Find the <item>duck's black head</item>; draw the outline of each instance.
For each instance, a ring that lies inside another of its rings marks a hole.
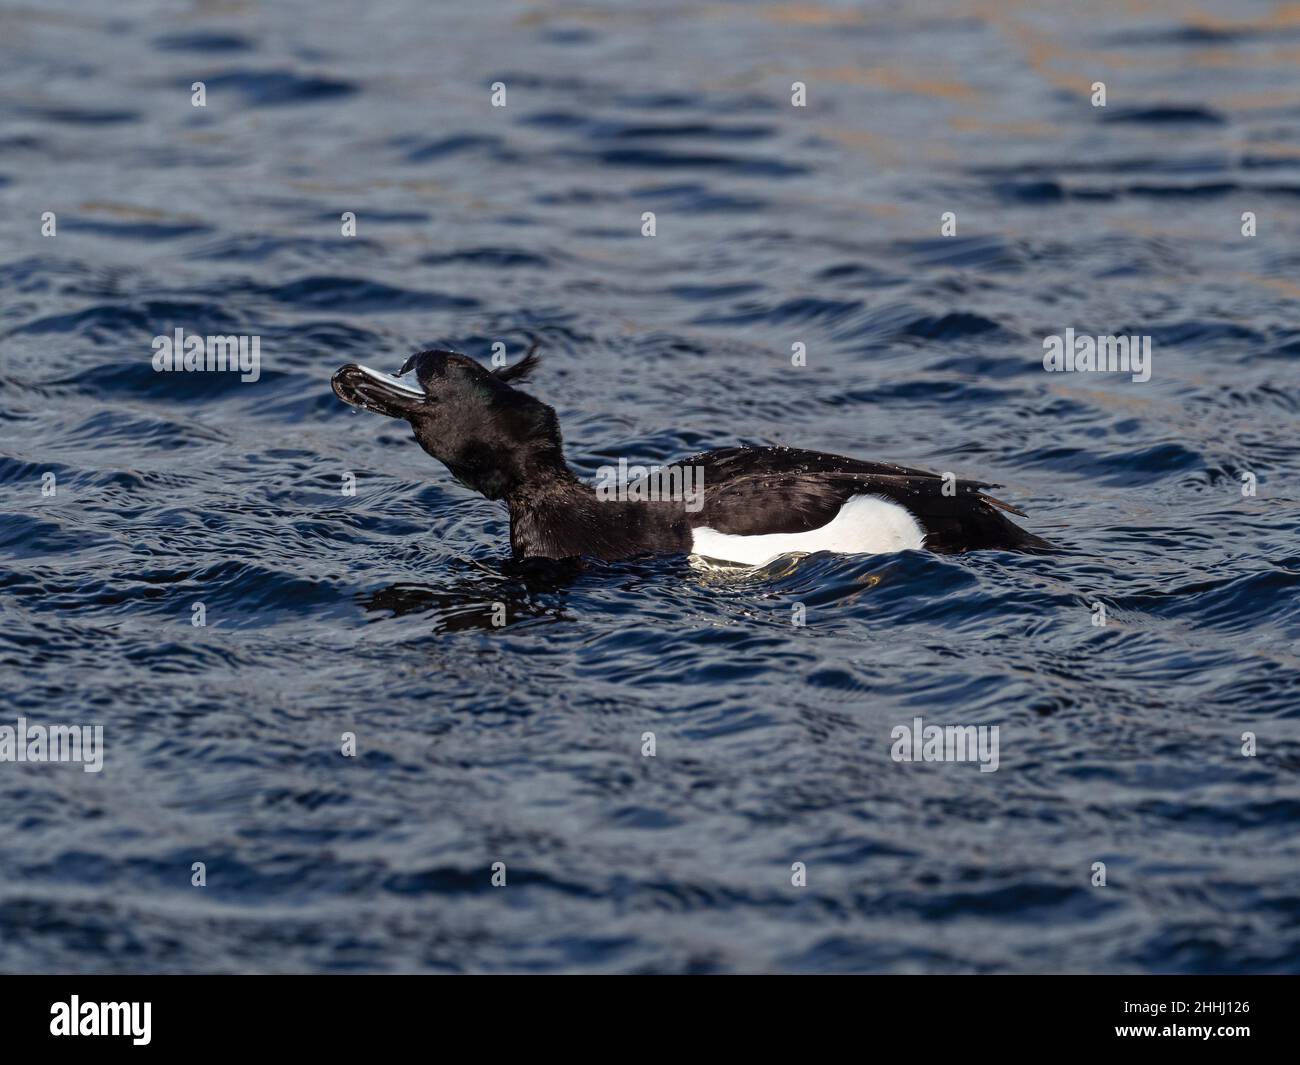
[[[395,377],[354,363],[343,366],[332,376],[332,388],[339,398],[353,406],[410,422],[419,446],[444,464],[460,482],[491,499],[506,498],[524,487],[570,476],[563,459],[560,429],[554,409],[510,385],[523,378],[539,364],[533,351],[516,365],[491,371],[463,353],[431,349],[409,356]]]

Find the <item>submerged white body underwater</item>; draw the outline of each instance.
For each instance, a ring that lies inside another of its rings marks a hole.
[[[894,502],[876,496],[860,495],[849,499],[830,522],[819,528],[800,533],[749,535],[724,534],[707,527],[693,529],[692,553],[713,560],[756,566],[763,565],[784,554],[826,551],[849,554],[875,554],[922,548],[926,533],[909,511]]]

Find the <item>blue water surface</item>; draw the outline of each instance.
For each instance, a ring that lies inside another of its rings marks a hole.
[[[54,1],[0,12],[0,721],[103,725],[104,768],[0,762],[0,969],[39,972],[1276,972],[1300,970],[1300,376],[1300,77],[1300,21],[1275,3],[849,4],[472,3],[91,4]],[[510,564],[504,510],[456,485],[399,423],[352,411],[330,394],[329,375],[350,360],[394,370],[408,351],[435,345],[516,358],[537,339],[547,362],[530,389],[558,409],[573,466],[663,462],[733,443],[785,443],[993,480],[1059,554],[812,556],[746,572],[705,572],[676,557],[568,570]],[[1152,377],[1044,372],[1042,338],[1065,331],[1151,337]],[[893,761],[891,731],[915,720],[999,728],[999,767]],[[175,331],[260,337],[261,375],[154,372],[151,341]]]

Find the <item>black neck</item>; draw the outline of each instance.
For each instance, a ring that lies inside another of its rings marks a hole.
[[[568,558],[583,555],[612,561],[649,553],[689,550],[690,534],[681,502],[648,502],[602,500],[592,487],[578,480],[566,466],[563,475],[533,479],[506,497],[510,512],[512,553],[516,557]]]

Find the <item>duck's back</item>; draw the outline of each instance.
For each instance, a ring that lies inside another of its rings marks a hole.
[[[948,553],[977,549],[1050,550],[1050,544],[1013,524],[1002,512],[1021,513],[982,491],[995,486],[984,482],[956,480],[923,470],[812,451],[779,447],[749,448],[735,447],[699,454],[681,464],[703,468],[703,506],[688,515],[698,554],[751,564],[790,551],[878,552],[924,547],[932,551]]]

